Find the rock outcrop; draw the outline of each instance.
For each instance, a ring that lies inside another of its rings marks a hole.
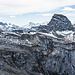
[[[38,31],[43,32],[48,32],[48,33],[53,30],[54,31],[59,31],[72,30],[73,31],[74,30],[73,26],[67,17],[63,15],[59,14],[54,14],[50,22],[46,25],[42,26],[42,25],[39,27]]]
[[[74,75],[75,73],[75,39],[74,34],[75,34],[72,30],[67,32],[65,31],[63,31],[59,33],[60,29],[59,31],[56,31],[57,35],[58,35],[62,34],[63,38],[62,36],[61,38],[56,36],[56,35],[53,35],[56,33],[50,32],[52,33],[46,32],[41,32],[37,31],[33,33],[29,33],[25,34],[26,33],[18,34],[13,32],[9,33],[11,32],[4,32],[0,34],[0,75]],[[71,24],[68,20],[69,24],[68,22],[69,26]],[[50,23],[47,25],[48,27],[49,28]],[[44,27],[43,30],[45,30]],[[65,34],[63,33],[65,32]],[[61,26],[62,28],[62,25]]]

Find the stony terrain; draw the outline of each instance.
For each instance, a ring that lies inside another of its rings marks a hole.
[[[0,31],[0,75],[75,75],[75,33],[73,25],[71,23],[66,16],[58,14],[54,14],[54,15],[51,20],[47,25],[41,26],[40,26],[36,32],[23,33],[21,32],[15,33],[17,32],[5,32],[1,30]]]

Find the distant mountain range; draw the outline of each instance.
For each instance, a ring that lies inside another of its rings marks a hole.
[[[28,24],[24,25],[20,27],[14,24],[9,23],[9,24],[1,22],[0,23],[0,29],[5,30],[3,31],[7,31],[20,30],[24,30],[22,31],[26,32],[38,29],[39,26],[42,25],[49,23],[47,22],[39,23],[35,23],[31,22]]]
[[[0,29],[1,29],[5,31],[11,31],[17,29],[19,30],[20,28],[20,30],[23,29],[23,28],[13,24],[9,23],[9,24],[1,22],[0,23]]]

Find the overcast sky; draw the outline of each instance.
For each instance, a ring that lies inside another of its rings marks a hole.
[[[50,21],[52,15],[56,13],[59,14],[63,14],[67,16],[72,22],[73,24],[75,21],[75,0],[0,0],[0,21],[4,22],[11,23],[19,25],[24,25],[30,23],[28,22],[32,22],[37,23],[37,22],[41,23],[46,21]]]

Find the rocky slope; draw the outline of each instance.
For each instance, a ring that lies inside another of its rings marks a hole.
[[[48,33],[53,30],[54,31],[61,31],[70,30],[74,30],[73,26],[66,16],[59,14],[54,14],[51,20],[47,25],[41,26],[39,27],[38,31],[43,32],[47,31]]]
[[[75,73],[75,33],[71,23],[65,16],[61,17],[61,15],[57,14],[53,15],[57,18],[60,18],[57,20],[64,18],[66,18],[66,20],[67,21],[62,22],[64,20],[61,20],[61,23],[57,23],[57,24],[54,31],[54,26],[51,31],[51,27],[56,24],[55,20],[53,21],[54,16],[51,20],[47,25],[41,27],[40,25],[39,29],[35,32],[31,32],[26,34],[24,33],[7,32],[2,32],[4,31],[0,30],[0,75],[74,75]],[[66,26],[65,26],[67,23],[67,28],[65,29]],[[63,26],[62,28],[62,24],[63,22]],[[61,28],[61,32],[60,30],[59,28]],[[70,26],[71,28],[68,27]],[[57,29],[58,27],[58,31]]]

